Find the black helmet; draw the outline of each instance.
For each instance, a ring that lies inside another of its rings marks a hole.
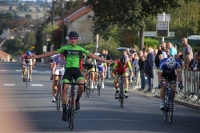
[[[79,37],[79,34],[75,31],[70,31],[68,35],[68,37]]]
[[[125,65],[126,63],[126,56],[121,56],[120,61],[121,64]]]

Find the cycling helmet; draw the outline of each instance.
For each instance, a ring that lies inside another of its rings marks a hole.
[[[70,37],[79,37],[79,34],[75,31],[70,31],[68,35]]]
[[[124,65],[125,65],[127,61],[127,57],[125,56],[121,56],[120,59],[120,63]]]
[[[166,64],[168,68],[173,69],[175,68],[176,64],[176,60],[174,58],[170,57],[166,60]]]
[[[27,56],[30,56],[31,54],[30,50],[29,52],[28,50],[26,53]]]
[[[99,53],[93,53],[97,56],[99,56],[101,54]]]

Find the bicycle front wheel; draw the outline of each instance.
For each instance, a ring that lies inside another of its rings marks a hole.
[[[100,91],[102,82],[100,78],[101,78],[99,74],[98,75],[98,85],[97,83],[98,96],[100,96]]]
[[[174,107],[173,106],[173,100],[170,100],[169,103],[168,117],[168,119],[170,124],[171,124],[173,120],[173,111]]]
[[[124,106],[124,92],[122,86],[120,89],[120,107],[123,108]]]

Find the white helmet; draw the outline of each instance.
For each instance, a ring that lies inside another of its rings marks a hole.
[[[166,63],[167,67],[171,69],[175,68],[176,64],[176,60],[172,57],[169,57],[166,61]]]
[[[99,53],[93,53],[98,56],[101,54]]]

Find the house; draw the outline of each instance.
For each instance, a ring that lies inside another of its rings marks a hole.
[[[2,61],[9,62],[10,60],[10,55],[2,51],[0,51],[0,61]]]
[[[80,37],[81,37],[84,39],[80,41],[82,42],[91,42],[93,39],[93,35],[91,30],[92,28],[93,23],[92,18],[94,15],[94,13],[90,7],[84,6],[83,4],[81,5],[67,14],[62,18],[61,18],[67,25],[67,33],[68,33],[73,30],[78,32]],[[86,2],[86,0],[82,0],[82,3]]]

